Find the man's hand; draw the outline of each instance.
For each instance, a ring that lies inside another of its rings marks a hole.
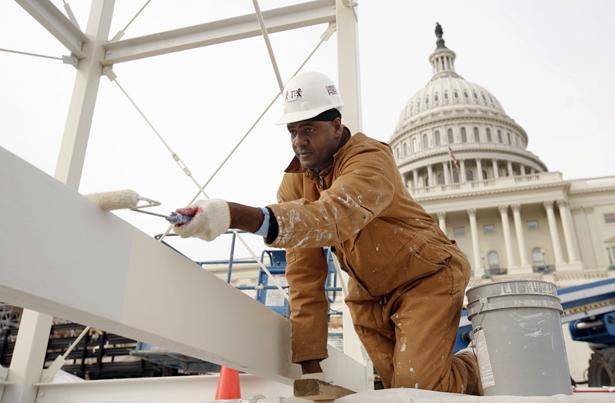
[[[181,214],[195,216],[187,223],[174,226],[174,232],[183,238],[192,237],[196,237],[207,241],[211,241],[228,230],[231,223],[231,215],[229,205],[226,201],[219,199],[211,199],[207,200],[200,200],[185,208],[175,210]]]

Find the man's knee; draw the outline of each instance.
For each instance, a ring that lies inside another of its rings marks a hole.
[[[421,389],[454,393],[461,393],[477,395],[481,395],[478,367],[474,354],[468,353],[453,356],[451,360],[444,360],[440,363],[432,361],[427,367],[421,368],[412,365],[411,361],[407,362],[395,362],[394,375],[391,383],[391,387],[396,388],[400,387]]]

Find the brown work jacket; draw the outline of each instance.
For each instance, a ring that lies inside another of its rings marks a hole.
[[[328,304],[323,290],[327,274],[327,263],[322,247],[333,246],[342,267],[356,283],[350,282],[372,297],[385,298],[399,287],[438,271],[451,256],[449,248],[456,248],[419,204],[413,200],[402,181],[389,146],[361,133],[351,135],[345,127],[345,142],[334,155],[332,166],[318,174],[302,169],[296,157],[286,170],[278,191],[278,204],[268,206],[274,214],[278,224],[278,237],[269,245],[287,249],[286,257],[287,261],[286,275],[290,289],[293,362],[327,358],[327,322]]]

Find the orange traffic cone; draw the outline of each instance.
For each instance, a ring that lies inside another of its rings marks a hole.
[[[217,386],[215,397],[216,400],[236,399],[241,399],[239,376],[238,371],[234,369],[222,366],[220,371],[220,375],[219,380]]]

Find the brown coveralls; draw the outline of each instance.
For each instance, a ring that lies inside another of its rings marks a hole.
[[[349,294],[346,299],[357,332],[383,382],[385,387],[408,387],[462,393],[478,394],[478,371],[475,357],[469,353],[452,355],[466,285],[469,280],[470,266],[463,253],[451,242],[419,204],[412,199],[403,184],[389,146],[359,133],[352,136],[345,127],[344,143],[334,155],[333,165],[316,176],[312,171],[302,169],[296,158],[287,169],[278,192],[278,204],[269,206],[278,221],[278,236],[270,245],[287,249],[287,264],[286,275],[290,288],[293,362],[327,358],[327,318],[328,304],[323,290],[327,272],[327,265],[322,247],[332,246],[343,268],[350,275]]]

